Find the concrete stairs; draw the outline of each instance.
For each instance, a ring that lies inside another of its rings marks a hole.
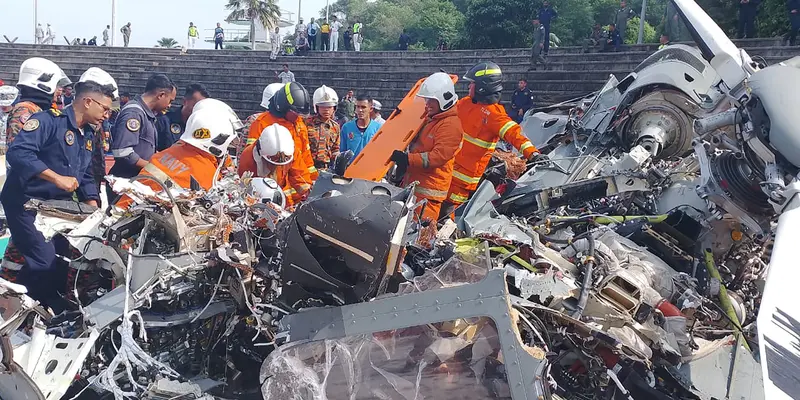
[[[312,52],[306,57],[286,56],[270,61],[268,52],[192,50],[185,54],[177,49],[25,45],[0,44],[0,79],[14,84],[21,61],[35,56],[48,58],[58,63],[74,81],[89,67],[98,65],[117,79],[121,90],[136,94],[141,92],[148,77],[155,72],[165,73],[179,85],[179,97],[183,87],[196,81],[205,84],[213,96],[228,102],[243,117],[260,110],[259,104],[264,86],[276,80],[274,71],[279,71],[283,63],[287,63],[299,82],[311,92],[324,83],[341,94],[352,88],[357,94],[366,94],[381,101],[386,111],[395,107],[416,80],[440,70],[461,75],[470,67],[480,61],[492,60],[500,65],[504,73],[506,91],[503,100],[507,103],[518,79],[526,78],[535,95],[536,104],[543,105],[583,95],[599,89],[611,73],[620,78],[633,70],[641,61],[657,49],[657,45],[630,45],[615,53],[582,53],[581,48],[571,47],[551,49],[548,68],[529,72],[529,49],[462,50],[439,52]],[[752,56],[763,56],[769,65],[800,54],[800,48],[780,46],[780,39],[750,39],[736,42]],[[466,95],[466,83],[460,82],[456,88],[462,95]]]

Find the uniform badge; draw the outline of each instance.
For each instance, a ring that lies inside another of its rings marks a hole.
[[[192,137],[195,139],[208,139],[211,137],[210,132],[208,129],[204,128],[199,128],[193,132]]]
[[[85,146],[86,150],[91,151],[93,150],[93,142],[91,141],[86,141],[86,142]]]
[[[40,124],[39,120],[35,119],[29,119],[23,126],[23,130],[28,132],[36,130],[40,125]]]
[[[176,134],[180,134],[181,132],[181,126],[178,124],[172,124],[171,123],[170,128],[171,133]]]
[[[140,121],[134,118],[132,118],[127,120],[126,125],[127,129],[132,132],[136,132],[140,129],[141,125]]]
[[[70,130],[68,130],[65,134],[65,141],[67,144],[67,145],[71,146],[74,144],[75,140],[75,134]]]
[[[350,140],[354,140],[354,133],[350,132],[349,134],[348,132],[348,137]]]

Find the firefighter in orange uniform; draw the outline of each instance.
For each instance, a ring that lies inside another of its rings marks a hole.
[[[421,217],[436,223],[443,203],[446,198],[451,181],[455,159],[462,145],[463,131],[456,107],[458,98],[452,81],[448,73],[438,72],[428,77],[421,86],[416,95],[425,99],[427,118],[422,128],[415,139],[410,145],[407,153],[397,150],[392,153],[391,160],[397,164],[397,175],[404,174],[402,186],[406,186],[414,182],[418,182],[414,192],[417,197],[427,199],[427,204]]]
[[[164,180],[160,173],[153,173],[150,169],[154,166],[181,188],[190,189],[193,178],[203,190],[209,190],[214,183],[213,179],[222,160],[226,159],[228,147],[236,137],[236,127],[242,125],[231,108],[216,99],[204,99],[197,103],[193,112],[187,121],[186,128],[179,141],[170,147],[153,155],[149,164],[141,170],[140,175],[149,175]],[[116,205],[124,209],[129,206],[131,199],[125,196]],[[149,180],[140,181],[158,191],[163,190],[158,184]],[[203,104],[210,101],[215,103]]]
[[[304,163],[298,161],[295,157],[297,155],[295,143],[289,130],[281,124],[277,123],[265,128],[258,140],[244,149],[239,160],[238,172],[240,176],[247,172],[251,172],[254,176],[273,179],[282,188],[286,198],[286,206],[292,206],[305,199],[311,188],[313,181]]]
[[[526,159],[539,162],[546,160],[546,156],[541,154],[537,149],[521,132],[520,126],[510,118],[499,103],[502,90],[502,74],[498,65],[492,62],[481,62],[469,70],[463,78],[469,82],[469,96],[460,100],[457,106],[458,112],[464,131],[464,138],[461,152],[456,157],[452,180],[447,198],[442,209],[442,216],[448,215],[457,207],[468,200],[469,196],[475,191],[483,173],[495,149],[498,140],[503,140],[514,146]]]
[[[269,102],[268,111],[263,113],[252,123],[248,136],[248,144],[258,140],[265,128],[276,123],[280,124],[290,131],[295,144],[295,162],[304,163],[312,179],[317,180],[318,172],[314,165],[308,137],[308,129],[301,116],[307,116],[311,110],[312,102],[307,90],[300,84],[295,82],[285,83],[282,89],[277,90]]]

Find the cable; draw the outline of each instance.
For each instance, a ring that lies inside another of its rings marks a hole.
[[[571,317],[579,320],[587,304],[589,296],[589,290],[592,285],[592,275],[594,266],[595,246],[594,236],[590,234],[587,237],[589,247],[587,259],[584,270],[584,276],[576,310],[571,315]]]

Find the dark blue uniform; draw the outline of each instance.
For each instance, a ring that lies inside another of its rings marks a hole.
[[[532,108],[533,104],[533,92],[527,87],[523,90],[516,89],[512,96],[511,108],[512,110],[512,119],[519,123],[522,121],[524,114],[528,109]],[[519,116],[518,110],[522,110],[523,116]]]
[[[162,151],[171,146],[180,139],[185,127],[182,119],[181,108],[177,108],[166,113],[158,116],[156,122],[157,133],[158,137],[157,142],[157,151]]]
[[[109,174],[119,177],[130,178],[138,175],[140,168],[135,165],[140,158],[149,161],[155,152],[157,143],[156,116],[143,102],[140,96],[126,104],[121,110],[112,129],[112,142],[110,148],[115,158],[115,163]]]
[[[19,273],[18,282],[28,287],[32,297],[43,300],[41,294],[54,293],[53,288],[59,282],[52,274],[56,260],[56,250],[53,242],[47,242],[42,235],[34,226],[37,211],[26,211],[23,206],[29,200],[33,198],[48,200],[68,200],[73,198],[73,193],[61,190],[53,184],[38,177],[40,173],[49,169],[62,176],[76,177],[80,185],[75,193],[79,201],[100,200],[92,169],[93,129],[89,124],[82,130],[77,125],[73,108],[68,106],[64,111],[51,110],[34,114],[26,123],[8,149],[7,160],[9,167],[7,179],[0,196],[11,234],[11,243],[20,254],[23,267]]]
[[[542,8],[538,11],[538,18],[541,24],[545,29],[545,37],[543,49],[543,53],[547,55],[549,51],[550,35],[550,28],[552,20],[558,17],[558,13],[550,7]]]

